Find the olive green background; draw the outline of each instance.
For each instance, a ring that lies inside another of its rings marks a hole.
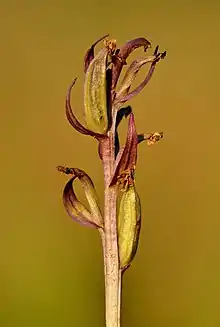
[[[122,327],[220,327],[220,232],[219,187],[220,183],[219,128],[220,114],[219,87],[220,83],[219,42],[220,29],[219,16],[220,5],[218,1],[112,1],[4,1],[0,2],[0,48],[1,158],[0,307],[0,327],[71,327],[104,327],[104,293],[101,243],[97,232],[77,225],[65,214],[61,196],[67,177],[57,172],[55,168],[58,164],[82,168],[92,176],[103,203],[103,185],[100,161],[97,156],[97,145],[94,139],[76,133],[67,122],[64,112],[64,101],[68,86],[74,77],[79,76],[72,99],[81,118],[83,110],[83,56],[90,44],[105,33],[110,33],[119,45],[132,38],[144,36],[168,53],[167,58],[159,64],[150,83],[139,96],[131,101],[136,117],[138,132],[164,131],[165,139],[151,148],[144,143],[140,145],[137,175],[137,186],[142,200],[143,220],[139,250],[132,267],[125,275],[123,293]],[[143,51],[137,50],[135,56],[143,55]],[[122,124],[122,133],[126,131],[126,124]],[[147,72],[145,67],[139,79]]]

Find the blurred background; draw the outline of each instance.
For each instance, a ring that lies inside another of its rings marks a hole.
[[[65,213],[62,203],[62,191],[68,177],[56,172],[56,165],[66,165],[83,169],[92,177],[103,204],[103,178],[95,140],[77,133],[67,122],[64,111],[64,101],[68,86],[74,77],[79,77],[71,98],[79,116],[83,118],[83,56],[90,44],[106,33],[117,39],[118,46],[130,39],[143,36],[149,39],[154,47],[159,43],[161,51],[167,50],[167,58],[159,63],[150,84],[130,103],[136,115],[136,123],[139,132],[164,131],[164,140],[151,147],[144,143],[140,144],[137,177],[137,187],[142,200],[143,220],[139,250],[132,266],[125,276],[123,290],[122,327],[220,327],[220,225],[219,192],[220,180],[219,129],[220,111],[219,88],[220,65],[219,60],[220,44],[219,1],[144,1],[110,2],[98,1],[11,1],[1,0],[0,37],[1,41],[0,62],[1,80],[0,95],[1,111],[1,159],[0,304],[0,326],[5,327],[37,327],[104,326],[104,285],[101,243],[97,232],[77,225]],[[143,67],[138,82],[144,77],[147,67]],[[143,50],[137,50],[133,56],[144,56]],[[120,130],[125,134],[127,126],[125,122]],[[77,185],[80,197],[83,191]]]

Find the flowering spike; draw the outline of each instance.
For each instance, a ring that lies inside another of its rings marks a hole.
[[[94,49],[97,44],[104,39],[110,35],[108,34],[105,35],[100,38],[95,42],[92,45],[87,51],[84,58],[84,71],[86,74],[87,68],[88,70],[89,65],[94,58]]]
[[[135,176],[138,144],[145,140],[148,145],[154,144],[163,137],[163,133],[150,133],[137,135],[133,111],[130,106],[122,108],[124,102],[132,98],[140,92],[150,80],[158,62],[165,57],[166,52],[158,53],[158,45],[152,55],[144,59],[139,58],[129,66],[123,80],[121,77],[121,73],[128,57],[136,48],[143,47],[145,52],[151,46],[150,42],[143,37],[134,39],[125,43],[121,48],[117,49],[115,40],[104,40],[109,35],[105,35],[93,44],[87,51],[84,57],[85,84],[84,88],[85,126],[78,121],[71,107],[70,98],[72,88],[75,83],[76,78],[71,85],[66,98],[66,116],[72,126],[80,133],[94,137],[98,140],[98,152],[103,164],[104,180],[104,217],[102,216],[94,186],[88,175],[80,169],[59,166],[57,170],[73,175],[64,188],[63,197],[64,206],[69,215],[80,223],[98,229],[102,242],[104,256],[106,319],[106,326],[120,327],[121,279],[125,270],[129,267],[137,249],[141,222],[141,209],[139,196],[136,191]],[[73,182],[78,178],[84,190],[89,205],[87,209],[76,197]],[[118,127],[123,118],[129,116],[127,136],[125,144],[120,147]],[[150,63],[150,68],[145,78],[139,86],[133,89],[132,84],[139,70],[145,63]],[[103,39],[104,46],[96,56],[94,53],[94,47]],[[122,82],[118,89],[117,85],[120,78]]]

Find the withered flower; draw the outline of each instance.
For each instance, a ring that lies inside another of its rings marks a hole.
[[[145,140],[149,146],[160,140],[163,136],[162,132],[137,134],[134,113],[131,107],[123,105],[139,93],[149,82],[159,61],[166,56],[166,52],[160,53],[157,45],[153,54],[136,59],[129,65],[128,60],[130,54],[136,49],[142,47],[145,53],[151,47],[151,43],[143,37],[128,41],[118,49],[115,40],[107,40],[108,35],[105,35],[92,44],[84,56],[84,70],[85,74],[84,93],[84,108],[85,124],[81,123],[77,118],[71,104],[71,91],[76,81],[75,77],[69,88],[66,99],[66,115],[69,122],[75,129],[82,134],[94,137],[98,142],[98,152],[103,164],[105,189],[104,194],[104,207],[103,214],[100,208],[97,194],[92,180],[84,171],[77,168],[70,168],[61,166],[57,167],[59,171],[72,176],[65,186],[63,193],[63,200],[66,211],[76,222],[98,229],[101,235],[104,255],[106,307],[106,327],[120,327],[120,301],[121,279],[124,272],[131,264],[137,249],[141,223],[141,206],[135,183],[135,176],[138,145]],[[89,206],[89,210],[78,200],[73,187],[73,182],[77,177],[82,183]],[[124,145],[120,145],[118,133],[118,127],[123,119],[128,117],[128,128],[126,141]],[[132,85],[140,69],[148,64],[149,68],[143,81],[132,90]],[[103,48],[95,55],[95,46],[103,40]],[[125,65],[127,69],[119,84],[119,80]]]

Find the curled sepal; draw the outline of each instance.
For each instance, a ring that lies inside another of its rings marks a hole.
[[[107,110],[108,102],[108,95],[106,74],[109,50],[106,46],[97,54],[90,64],[87,70],[85,80],[84,93],[85,118],[88,129],[92,130],[93,132],[105,135],[108,129],[108,108]]]
[[[107,34],[105,35],[100,38],[95,42],[92,45],[87,51],[84,58],[84,70],[85,74],[87,70],[89,66],[89,65],[94,58],[94,49],[97,44],[101,41],[105,39],[105,38],[109,36],[109,34]]]
[[[82,170],[75,168],[71,168],[60,166],[56,168],[62,173],[74,175],[67,183],[64,189],[63,194],[63,200],[65,208],[70,217],[81,224],[97,228],[103,228],[104,224],[103,219],[100,208],[98,202],[98,197],[92,181],[90,177]],[[85,195],[89,205],[90,209],[89,211],[77,198],[73,187],[73,183],[76,178],[78,178],[85,192]]]
[[[114,56],[114,60],[112,70],[112,89],[116,89],[115,88],[121,72],[124,65],[126,65],[126,60],[133,50],[134,51],[136,48],[143,47],[145,52],[151,45],[151,44],[147,39],[143,38],[137,38],[132,40],[131,40],[124,44],[120,49],[116,50],[116,55]]]
[[[121,103],[124,103],[130,100],[135,96],[140,93],[150,80],[153,74],[156,67],[156,65],[160,60],[165,58],[166,54],[166,51],[162,53],[158,53],[158,49],[159,47],[157,46],[154,52],[154,56],[155,58],[152,63],[148,72],[144,80],[133,90],[129,93],[124,96],[121,97],[120,100]]]
[[[126,176],[128,172],[132,182],[137,159],[137,152],[138,140],[137,135],[134,118],[134,114],[130,112],[129,118],[128,129],[126,141],[125,146],[121,148],[116,158],[114,174],[110,185],[111,186],[115,185],[118,182],[124,184],[124,176],[125,174]]]
[[[71,104],[71,93],[72,89],[76,82],[77,78],[75,78],[71,84],[68,91],[66,98],[66,115],[69,122],[74,128],[75,129],[82,134],[89,135],[97,138],[98,139],[103,137],[103,135],[94,132],[88,129],[81,124],[76,117],[73,111]]]
[[[118,213],[118,235],[119,255],[120,267],[123,271],[130,265],[135,255],[137,250],[140,232],[141,222],[141,206],[140,199],[137,193],[134,185],[130,185],[127,190],[124,191],[121,196]]]
[[[157,132],[153,133],[148,133],[138,134],[138,143],[142,143],[140,142],[146,141],[148,145],[152,145],[159,141],[163,138],[163,132]]]
[[[157,55],[152,55],[154,56],[149,56],[145,58],[138,59],[133,61],[127,70],[121,84],[121,86],[118,91],[116,95],[116,101],[124,98],[128,93],[132,84],[135,79],[137,75],[137,74],[141,68],[143,66],[148,63],[152,63],[157,59]]]

